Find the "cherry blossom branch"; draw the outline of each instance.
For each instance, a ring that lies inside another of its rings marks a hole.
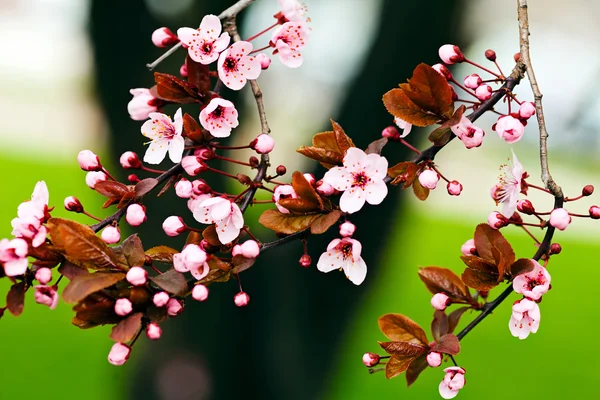
[[[218,15],[218,19],[225,21],[235,18],[236,15],[256,0],[240,0],[228,8]],[[146,67],[151,71],[163,61],[171,55],[178,49],[183,45],[179,42],[166,51],[166,52],[156,59],[154,62],[146,64]]]

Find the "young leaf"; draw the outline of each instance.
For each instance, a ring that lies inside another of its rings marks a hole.
[[[423,354],[410,363],[409,367],[406,371],[406,375],[407,385],[408,386],[412,385],[417,379],[421,372],[428,368],[427,354]]]
[[[441,337],[449,332],[449,323],[448,318],[444,311],[435,310],[434,317],[432,321],[431,328],[432,335],[435,341],[438,341]]]
[[[310,227],[312,234],[321,234],[327,232],[329,228],[335,224],[343,214],[343,212],[339,210],[334,210],[326,214],[322,214],[316,219],[312,223]]]
[[[117,256],[122,262],[121,263],[125,265],[126,269],[128,269],[135,266],[140,267],[144,265],[145,261],[145,256],[143,247],[142,243],[137,234],[133,234],[123,241],[121,245],[111,248]]]
[[[423,345],[406,342],[392,341],[394,342],[379,342],[380,347],[387,353],[391,355],[406,356],[419,356],[425,353],[429,350],[429,346],[423,346]]]
[[[292,178],[292,182],[291,184],[294,190],[299,197],[313,205],[315,209],[323,210],[324,206],[321,198],[313,187],[306,179],[302,173],[298,171],[294,171]]]
[[[430,191],[430,189],[423,187],[420,183],[418,179],[415,179],[412,186],[414,194],[419,200],[424,201],[428,198]]]
[[[488,225],[482,223],[477,226],[475,231],[474,238],[475,246],[479,255],[487,261],[495,263],[496,261],[492,251],[492,247],[496,247],[501,252],[506,264],[511,266],[515,259],[515,253],[510,244],[503,236],[499,230],[495,230]]]
[[[150,278],[151,281],[163,290],[168,292],[177,296],[184,296],[187,291],[187,283],[185,277],[180,273],[173,269],[171,269],[166,272],[160,275]]]
[[[171,75],[157,72],[155,72],[154,76],[156,84],[156,93],[158,98],[164,100],[182,104],[193,103],[199,102],[203,99],[203,95],[198,94],[197,89],[190,83]]]
[[[404,91],[400,88],[389,90],[383,97],[383,101],[386,108],[392,115],[416,126],[423,127],[435,124],[440,118],[434,114],[432,114],[418,106],[408,98]]]
[[[130,188],[126,185],[122,183],[109,180],[97,182],[94,188],[97,192],[106,197],[113,198],[117,198],[119,199],[129,192],[130,192]]]
[[[66,260],[63,261],[58,269],[58,272],[66,277],[71,281],[75,279],[77,276],[84,275],[89,275],[88,270],[80,267]]]
[[[392,185],[398,185],[404,183],[403,189],[405,189],[413,184],[413,183],[417,177],[417,173],[419,168],[415,163],[409,162],[401,162],[388,169],[388,175],[393,179],[391,182]]]
[[[6,301],[6,306],[11,313],[12,314],[17,317],[21,314],[24,308],[25,288],[25,280],[20,282],[12,285],[10,290],[8,291]]]
[[[463,273],[461,277],[464,283],[475,290],[486,291],[490,290],[498,285],[497,277],[486,273],[479,270],[467,268]]]
[[[82,329],[87,329],[106,324],[117,324],[122,318],[114,313],[114,308],[115,300],[99,292],[97,292],[88,296],[72,308],[77,313],[72,320],[72,324]]]
[[[457,326],[464,312],[471,309],[472,308],[468,306],[466,307],[461,307],[451,312],[448,317],[448,333],[453,333]]]
[[[194,61],[188,55],[186,58],[187,76],[188,82],[195,86],[197,88],[198,92],[203,94],[209,91],[211,87],[210,84],[209,66]]]
[[[204,229],[202,233],[203,239],[205,239],[209,244],[213,246],[219,247],[221,246],[221,242],[220,242],[217,234],[215,225],[211,225]]]
[[[337,165],[341,165],[343,161],[343,156],[339,153],[329,150],[317,147],[311,146],[302,146],[296,151],[299,153],[322,164],[325,168],[329,169]]]
[[[185,113],[183,117],[183,130],[188,138],[196,142],[202,142],[205,138],[204,133],[202,129],[196,120],[189,114]]]
[[[521,258],[514,262],[509,268],[509,273],[513,278],[521,274],[530,272],[534,269],[535,265],[531,259]]]
[[[295,215],[281,213],[277,210],[270,209],[263,212],[259,218],[259,223],[268,228],[276,232],[287,234],[291,234],[308,229],[315,220],[319,218],[323,214]]]
[[[200,284],[208,285],[212,283],[221,282],[227,282],[231,277],[231,271],[225,271],[221,269],[211,269],[207,276],[195,283]]]
[[[460,343],[457,337],[453,334],[446,334],[439,339],[431,349],[431,351],[447,354],[453,355],[457,355],[460,351]]]
[[[449,118],[452,114],[453,110],[452,92],[446,79],[429,65],[421,63],[414,69],[413,74],[408,84],[400,85],[403,89],[408,97],[418,106],[441,117]]]
[[[330,119],[335,137],[336,142],[342,156],[344,156],[349,148],[355,147],[353,142],[340,125],[336,122]]]
[[[124,343],[132,340],[141,328],[142,322],[143,313],[139,312],[134,314],[133,314],[122,320],[118,324],[113,327],[111,331],[110,338],[116,342]]]
[[[380,155],[384,147],[388,142],[388,138],[384,137],[370,143],[367,148],[365,152],[367,154],[376,154]]]
[[[158,184],[158,180],[154,178],[147,178],[142,180],[135,185],[135,194],[138,198],[139,197],[143,196],[152,190]]]
[[[113,285],[118,282],[125,279],[125,273],[96,272],[92,274],[76,276],[65,288],[63,292],[63,300],[68,303],[75,303],[81,301],[89,295]]]
[[[454,113],[450,119],[446,121],[439,127],[430,133],[429,139],[434,145],[439,146],[443,146],[449,142],[453,138],[454,134],[451,130],[451,127],[459,123],[466,109],[465,105],[461,105]]]
[[[440,293],[444,293],[454,300],[463,301],[471,301],[472,299],[468,288],[460,278],[455,273],[448,269],[437,267],[426,267],[420,269],[418,273],[420,278],[424,283],[429,291],[433,294]]]
[[[399,375],[406,370],[409,366],[417,357],[412,356],[399,356],[395,355],[390,357],[390,358],[386,364],[386,378],[389,379],[393,378]]]
[[[154,261],[166,263],[173,263],[173,255],[181,252],[167,246],[157,246],[146,250],[145,254],[149,257]]]
[[[256,259],[254,258],[246,258],[241,255],[238,254],[232,258],[232,262],[233,266],[232,273],[237,274],[238,274],[248,269],[255,263]]]
[[[379,318],[378,321],[379,327],[386,337],[393,341],[410,342],[408,343],[420,344],[424,346],[428,346],[427,336],[421,327],[415,322],[403,315],[399,314],[386,314]]]

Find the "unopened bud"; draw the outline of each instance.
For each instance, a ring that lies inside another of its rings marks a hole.
[[[258,167],[259,163],[259,161],[257,157],[253,156],[252,155],[249,159],[249,164],[253,167]]]
[[[149,339],[153,340],[157,340],[161,337],[162,333],[162,330],[158,324],[154,323],[150,323],[146,328],[146,334]]]
[[[582,195],[585,196],[589,196],[593,194],[594,190],[594,186],[592,185],[587,185],[583,188],[582,193]]]
[[[401,136],[397,128],[393,126],[388,126],[381,132],[382,137],[388,138],[390,140],[399,140]]]
[[[248,305],[250,298],[248,294],[244,292],[238,292],[234,297],[234,302],[236,306],[240,307],[244,307]]]
[[[70,196],[64,199],[64,206],[67,211],[71,211],[74,212],[79,213],[83,212],[84,209],[82,205],[76,197]]]
[[[181,77],[186,78],[187,78],[188,75],[188,71],[187,64],[185,63],[181,65],[179,72]]]
[[[307,254],[305,254],[300,258],[299,263],[302,267],[307,268],[310,266],[312,261],[310,256]]]
[[[600,207],[594,205],[592,206],[591,206],[589,210],[589,214],[592,219],[600,219]]]
[[[449,297],[444,293],[437,293],[432,297],[431,302],[431,304],[434,309],[441,311],[445,310],[448,305],[450,304]]]
[[[531,202],[531,201],[524,199],[526,200],[519,200],[517,203],[517,209],[518,211],[528,215],[531,215],[535,213],[535,209]]]
[[[440,366],[442,362],[442,354],[438,352],[432,352],[428,354],[426,358],[427,362],[430,367],[435,368]]]
[[[380,356],[377,354],[368,352],[363,355],[362,361],[363,363],[366,367],[372,367],[378,364],[380,360]]]
[[[520,62],[519,61],[521,57],[520,53],[515,53],[513,59],[514,57],[514,61],[516,62]]]
[[[493,50],[489,49],[485,51],[485,56],[488,60],[493,62],[494,61],[496,60],[496,52]]]
[[[452,196],[456,196],[460,195],[463,189],[463,186],[458,181],[454,180],[452,181],[447,183],[447,189],[448,193]]]
[[[136,174],[129,174],[127,180],[132,183],[136,183],[140,182],[139,176],[138,178]]]
[[[207,287],[205,285],[199,284],[200,285],[195,285],[192,291],[192,297],[196,300],[201,302],[205,301],[208,297],[209,291]]]
[[[137,154],[131,151],[127,151],[122,154],[119,160],[121,165],[124,169],[137,169],[141,168],[142,164]]]
[[[278,176],[282,176],[286,174],[287,170],[285,166],[281,165],[280,165],[276,167],[276,172]]]
[[[556,243],[552,243],[550,247],[550,254],[560,254],[562,250],[562,248],[560,244]]]
[[[161,48],[169,47],[179,42],[178,36],[174,34],[171,30],[165,27],[162,27],[155,30],[152,34],[152,41],[155,46]]]
[[[271,60],[267,55],[263,53],[259,53],[256,57],[256,58],[259,62],[262,70],[266,70],[270,66]]]
[[[238,173],[237,176],[237,181],[244,185],[250,185],[252,181],[252,180],[249,176],[244,174]]]

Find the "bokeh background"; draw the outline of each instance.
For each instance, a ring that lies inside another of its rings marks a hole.
[[[163,325],[163,336],[157,344],[140,339],[128,364],[116,369],[105,360],[111,344],[108,327],[82,331],[70,325],[71,307],[62,303],[53,312],[27,298],[24,314],[17,319],[7,313],[0,322],[0,399],[226,399],[240,397],[270,399],[438,398],[437,386],[443,375],[441,369],[429,370],[408,390],[403,376],[387,382],[383,374],[369,375],[360,360],[364,351],[379,351],[377,317],[392,312],[406,314],[426,328],[432,320],[428,294],[417,277],[418,266],[439,265],[462,271],[459,247],[494,207],[488,193],[512,147],[533,179],[539,175],[535,122],[528,124],[525,139],[509,147],[491,131],[492,117],[479,123],[488,133],[483,148],[468,151],[453,142],[436,160],[446,175],[462,182],[466,190],[459,198],[450,198],[441,187],[424,203],[394,189],[381,207],[368,207],[355,218],[369,271],[366,283],[357,288],[337,273],[326,274],[297,265],[303,249],[295,243],[271,252],[243,276],[244,289],[253,297],[249,307],[240,310],[233,305],[236,283],[213,286],[207,303],[188,303],[186,312]],[[156,27],[196,26],[206,13],[217,14],[234,2],[230,0],[1,0],[0,5],[0,103],[4,120],[0,127],[0,175],[3,179],[0,200],[0,237],[8,237],[17,205],[28,198],[36,181],[47,181],[55,216],[66,216],[61,204],[65,196],[77,195],[88,209],[97,211],[102,200],[87,188],[75,160],[79,149],[92,148],[118,176],[118,156],[125,150],[143,151],[140,123],[130,120],[126,111],[130,88],[152,86],[152,76],[143,65],[162,53],[150,43],[150,35]],[[483,50],[493,47],[505,72],[513,68],[512,56],[518,49],[515,1],[307,0],[313,33],[301,69],[288,70],[276,60],[260,77],[271,127],[277,143],[272,162],[322,175],[323,171],[292,151],[329,126],[329,117],[339,121],[359,146],[367,146],[391,120],[380,101],[382,94],[408,77],[418,62],[436,63],[439,45],[457,43],[470,58],[484,62]],[[597,274],[598,226],[589,220],[578,220],[555,238],[565,249],[552,263],[553,290],[543,298],[541,331],[522,342],[508,334],[509,300],[465,339],[457,362],[467,369],[467,387],[458,395],[463,399],[503,399],[516,393],[529,398],[594,398],[600,351],[594,344],[597,315],[595,281]],[[597,74],[600,69],[598,3],[585,1],[530,0],[532,57],[543,93],[550,134],[551,170],[568,195],[576,196],[585,184],[600,186],[597,118],[599,111]],[[167,207],[152,207],[141,233],[145,246],[166,242],[158,227],[167,215],[186,214],[185,206],[171,194]],[[259,131],[252,100],[247,91],[226,94],[237,103],[242,123],[233,136],[235,143],[246,143]],[[259,0],[239,17],[244,38],[271,24],[277,1]],[[536,251],[524,233],[516,229],[505,230],[522,258]],[[315,261],[333,235],[310,239],[309,249]],[[180,51],[158,69],[176,74],[185,54]],[[407,157],[405,150],[391,143],[384,154],[394,161]],[[416,131],[408,137],[415,145],[426,145],[426,132]],[[535,205],[540,209],[551,207],[551,199],[537,195]],[[460,79],[473,71],[459,66],[451,70]],[[586,213],[588,202],[570,205],[569,210]],[[532,99],[525,84],[517,90],[522,99]],[[248,221],[256,218],[263,208],[250,209]],[[1,293],[8,291],[8,282],[0,282]],[[259,236],[272,238],[257,226]],[[213,182],[223,189],[227,182]]]

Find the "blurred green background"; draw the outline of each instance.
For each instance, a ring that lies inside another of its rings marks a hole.
[[[385,339],[376,326],[379,315],[401,312],[421,324],[428,333],[432,314],[428,293],[417,277],[418,266],[440,265],[461,273],[460,246],[494,207],[487,193],[511,150],[490,131],[493,118],[480,123],[489,134],[482,149],[467,152],[454,143],[437,158],[444,174],[462,182],[466,191],[458,198],[450,198],[441,187],[423,204],[393,188],[382,207],[368,207],[355,218],[369,271],[365,284],[355,288],[340,274],[320,274],[314,266],[305,271],[296,263],[302,252],[299,243],[272,252],[243,276],[244,289],[253,297],[249,308],[237,309],[232,303],[236,283],[212,287],[207,304],[188,303],[185,314],[164,324],[162,339],[154,344],[142,339],[125,367],[112,367],[105,359],[111,345],[108,327],[82,331],[70,325],[71,307],[61,302],[55,311],[36,305],[29,293],[23,315],[17,318],[7,313],[0,322],[0,383],[0,399],[58,398],[65,399],[222,399],[242,396],[269,399],[439,398],[437,387],[444,374],[441,369],[429,370],[408,390],[403,376],[387,382],[383,374],[369,375],[360,361],[364,351],[379,352],[377,341]],[[0,70],[7,79],[0,89],[0,103],[8,119],[1,128],[0,167],[4,187],[0,202],[0,237],[8,237],[17,205],[28,198],[37,180],[47,181],[55,216],[66,216],[61,200],[76,194],[88,209],[97,212],[102,200],[88,189],[75,160],[78,151],[87,147],[102,155],[105,164],[114,164],[123,150],[143,151],[138,122],[129,120],[125,109],[131,87],[150,87],[153,78],[143,65],[162,53],[150,45],[150,33],[158,26],[195,26],[205,13],[218,13],[233,1],[222,1],[62,0],[21,2],[14,0],[0,4],[0,45],[8,55],[0,63]],[[483,50],[494,47],[507,71],[517,44],[513,1],[450,2],[439,0],[423,3],[388,0],[307,0],[314,33],[300,70],[281,68],[277,59],[260,79],[277,148],[273,154],[274,165],[285,161],[288,171],[315,168],[292,151],[317,132],[328,129],[329,116],[340,122],[361,147],[367,146],[391,120],[379,99],[383,93],[407,78],[418,62],[436,63],[439,44],[458,43],[468,56],[483,62]],[[544,297],[540,332],[521,342],[507,331],[512,297],[465,339],[457,362],[467,370],[467,385],[458,398],[505,398],[516,392],[530,398],[594,397],[600,351],[590,344],[595,327],[594,255],[598,250],[598,228],[591,221],[578,221],[556,237],[565,250],[550,263],[554,289]],[[578,0],[568,5],[531,0],[533,58],[544,93],[553,150],[551,164],[556,179],[572,197],[587,183],[598,185],[597,128],[589,123],[598,107],[585,78],[598,68],[596,27],[586,17],[599,6]],[[184,205],[171,194],[168,207],[153,208],[141,236],[147,247],[166,241],[158,228],[164,217],[178,213],[189,219]],[[240,18],[244,37],[270,24],[277,7],[276,0],[260,0]],[[253,105],[245,95],[227,93],[239,105],[242,124],[232,139],[245,143],[258,132]],[[538,176],[535,124],[529,123],[526,139],[512,147],[534,179]],[[516,228],[505,231],[521,257],[531,256],[535,250],[527,236]],[[309,249],[315,261],[334,233],[310,240]],[[158,69],[176,74],[183,56],[180,52]],[[569,90],[554,78],[571,59]],[[391,144],[384,153],[393,161],[408,157],[404,150]],[[540,36],[565,44],[549,52]],[[585,62],[571,63],[581,54],[581,41],[588,41]],[[424,146],[426,134],[416,131],[409,139]],[[551,199],[535,196],[537,208],[549,208]],[[451,69],[458,78],[473,72],[459,67]],[[587,98],[588,113],[574,107]],[[38,52],[29,51],[33,42],[42,40]],[[586,203],[568,209],[585,213]],[[3,279],[0,288],[4,294],[10,285]],[[256,227],[266,241],[272,236]],[[531,98],[522,87],[520,97]],[[261,208],[247,214],[255,218]],[[221,188],[226,182],[210,182]]]

